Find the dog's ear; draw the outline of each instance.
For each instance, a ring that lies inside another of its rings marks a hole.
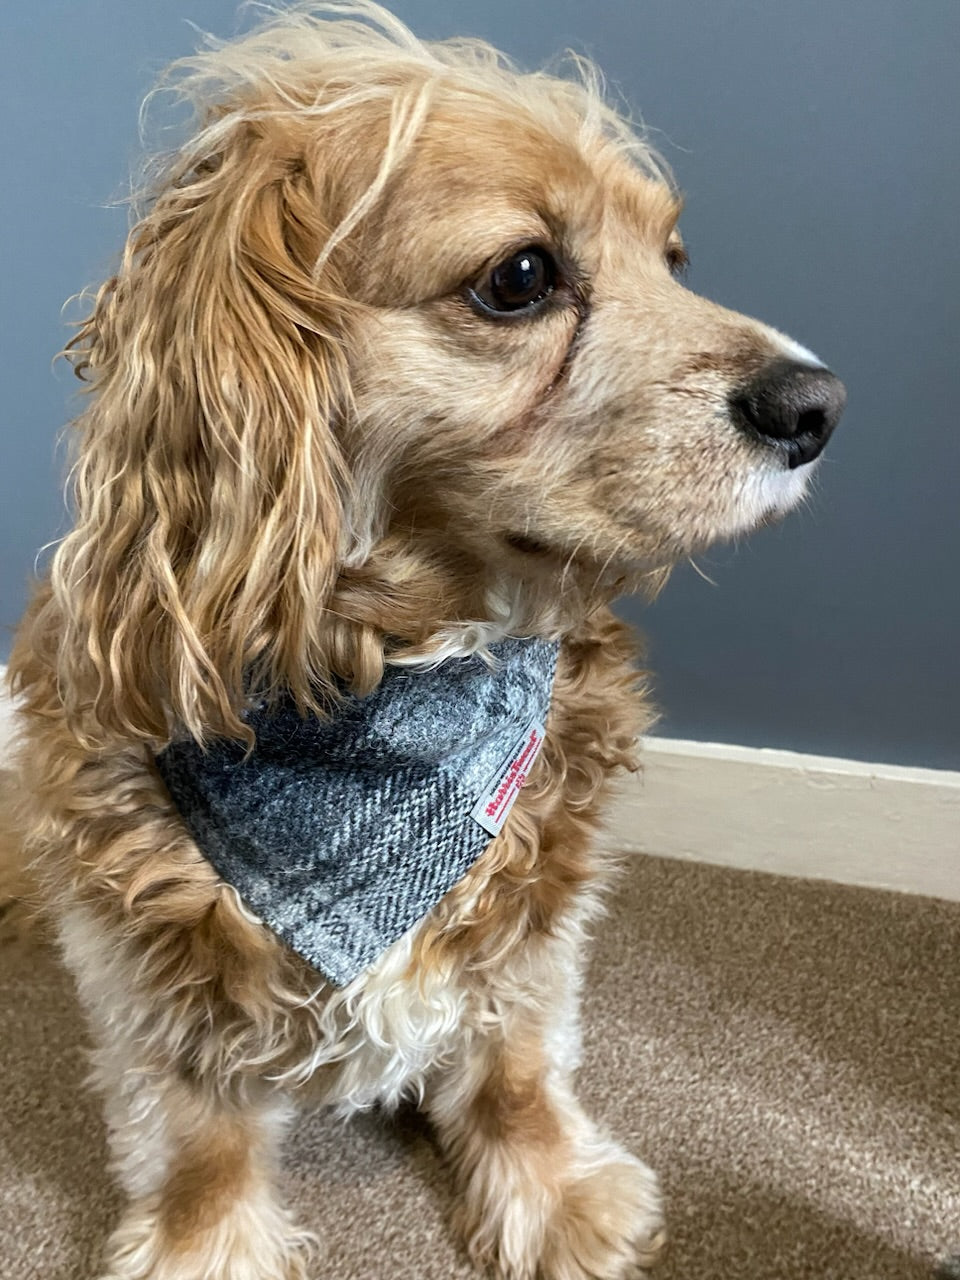
[[[296,138],[283,136],[275,124],[247,121],[219,134],[215,150],[181,156],[168,170],[150,209],[131,232],[119,272],[99,290],[93,313],[70,345],[75,368],[91,385],[92,402],[81,419],[75,469],[76,526],[53,559],[54,598],[61,615],[60,687],[76,726],[163,740],[177,721],[196,737],[245,734],[238,712],[245,698],[289,690],[305,706],[323,678],[319,641],[324,605],[336,576],[345,477],[334,428],[350,396],[343,353],[346,306],[329,263],[317,270],[326,235],[320,200]]]

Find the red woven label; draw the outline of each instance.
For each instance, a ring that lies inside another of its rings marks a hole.
[[[545,726],[532,720],[526,728],[485,789],[471,813],[472,817],[487,831],[494,836],[499,834],[520,790],[524,785],[534,762],[543,744]]]

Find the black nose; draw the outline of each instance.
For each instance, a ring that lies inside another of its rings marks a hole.
[[[735,422],[755,436],[759,435],[767,443],[775,443],[785,452],[788,465],[792,468],[812,461],[820,454],[841,416],[846,400],[846,390],[839,378],[829,371],[782,358],[774,361],[751,383],[730,395],[730,406]]]

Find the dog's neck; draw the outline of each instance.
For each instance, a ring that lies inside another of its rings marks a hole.
[[[666,580],[670,569],[645,570],[632,573],[552,553],[511,554],[506,547],[499,564],[494,557],[476,555],[439,537],[422,537],[411,543],[408,532],[384,537],[362,564],[340,573],[327,613],[329,670],[355,692],[364,695],[377,686],[387,666],[431,666],[448,658],[486,652],[489,647],[510,636],[532,636],[553,641],[578,633],[587,619],[620,595],[639,593],[652,599]]]

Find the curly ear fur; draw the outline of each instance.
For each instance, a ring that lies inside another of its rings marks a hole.
[[[194,735],[246,733],[237,713],[244,695],[261,696],[283,686],[308,705],[323,674],[316,657],[325,601],[336,573],[345,473],[331,426],[350,396],[341,349],[344,307],[329,263],[318,279],[313,269],[328,230],[318,225],[318,203],[294,134],[277,122],[240,119],[206,130],[216,148],[198,157],[196,142],[169,166],[158,198],[131,232],[118,273],[99,290],[93,312],[68,348],[78,374],[90,382],[95,398],[81,419],[74,477],[76,524],[52,562],[52,599],[33,616],[42,632],[44,610],[54,607],[60,618],[58,669],[70,664],[60,688],[78,736],[91,721],[105,732],[160,740],[169,733],[171,714]]]

